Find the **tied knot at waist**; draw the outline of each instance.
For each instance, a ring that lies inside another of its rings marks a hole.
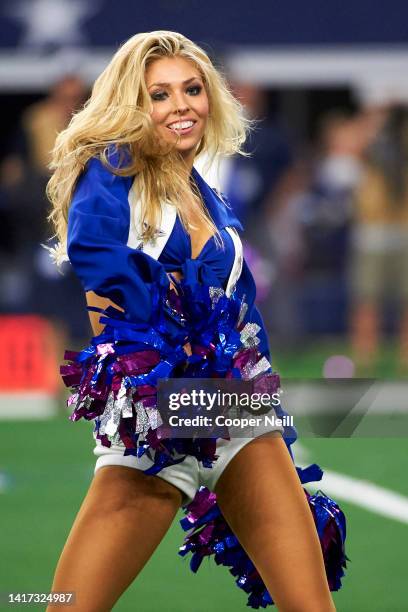
[[[183,279],[183,284],[194,285],[198,283],[202,283],[209,286],[221,286],[222,284],[216,273],[214,271],[211,266],[201,259],[193,258],[188,258],[181,264],[177,265],[169,263],[164,265],[166,272],[181,271]]]

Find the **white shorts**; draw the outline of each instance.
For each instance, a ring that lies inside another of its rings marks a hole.
[[[156,475],[175,486],[182,492],[182,507],[194,499],[197,489],[202,485],[213,491],[219,478],[228,464],[239,451],[243,447],[255,438],[253,437],[248,438],[234,438],[227,440],[221,438],[217,440],[216,453],[218,457],[210,468],[204,467],[194,456],[189,455],[180,463],[164,468]],[[113,445],[109,448],[102,445],[94,436],[96,444],[93,452],[98,458],[96,462],[94,473],[103,466],[112,465],[120,465],[142,470],[146,470],[153,465],[153,461],[145,454],[141,457],[130,455],[124,455],[124,445]],[[272,431],[279,431],[282,435],[285,429],[281,426],[277,426],[259,435],[264,435]]]

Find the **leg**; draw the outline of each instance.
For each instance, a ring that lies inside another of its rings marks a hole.
[[[351,301],[349,326],[352,355],[356,363],[358,372],[364,376],[371,375],[378,355],[379,344],[381,339],[381,309],[389,276],[389,265],[386,251],[372,252],[360,245],[353,248],[350,263]]]
[[[68,608],[73,612],[109,612],[118,599],[142,569],[164,536],[180,506],[182,495],[178,488],[156,476],[148,476],[139,470],[123,466],[105,466],[97,471],[75,520],[57,565],[52,591],[75,591],[76,603]],[[57,606],[48,606],[47,611],[55,610]]]
[[[334,612],[335,608],[328,586],[321,549],[312,515],[294,465],[280,432],[272,432],[254,439],[241,449],[226,467],[215,487],[218,503],[225,518],[261,575],[280,612]]]
[[[356,304],[351,319],[351,342],[354,358],[358,367],[365,373],[373,364],[377,356],[380,337],[379,339],[380,320],[378,307],[376,303],[367,301]]]

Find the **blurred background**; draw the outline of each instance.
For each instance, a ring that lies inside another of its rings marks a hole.
[[[49,208],[44,192],[49,175],[47,167],[55,138],[88,97],[91,85],[119,45],[136,32],[164,29],[180,31],[202,46],[225,74],[235,95],[258,124],[245,146],[251,157],[223,159],[218,172],[206,173],[207,180],[226,194],[245,228],[244,254],[257,282],[257,302],[268,329],[274,368],[284,377],[303,379],[342,377],[387,380],[402,388],[408,377],[408,12],[406,3],[391,1],[380,9],[367,0],[335,2],[268,2],[161,0],[133,2],[125,0],[1,0],[0,5],[0,335],[2,346],[0,376],[0,500],[3,548],[0,591],[48,591],[59,554],[93,474],[91,423],[70,424],[58,370],[65,348],[77,349],[87,344],[91,334],[83,292],[68,263],[59,273],[43,247],[53,233],[46,220]],[[320,487],[340,503],[348,518],[348,555],[351,559],[342,590],[334,595],[339,612],[406,611],[408,596],[403,570],[408,538],[408,450],[407,437],[356,437],[299,440],[294,448],[297,465],[317,461],[326,472]],[[234,579],[211,562],[194,575],[177,553],[183,534],[176,522],[154,557],[114,609],[123,612],[130,610],[192,612],[247,609],[245,596],[234,584]],[[204,159],[195,165],[204,172]],[[158,571],[164,586],[157,587]]]

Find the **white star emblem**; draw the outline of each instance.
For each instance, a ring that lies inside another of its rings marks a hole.
[[[20,45],[40,47],[47,45],[73,45],[86,42],[86,37],[81,30],[81,23],[98,11],[100,4],[99,0],[53,0],[20,0],[19,4],[12,3],[4,13],[7,17],[16,19],[22,23],[25,29],[20,40]]]

